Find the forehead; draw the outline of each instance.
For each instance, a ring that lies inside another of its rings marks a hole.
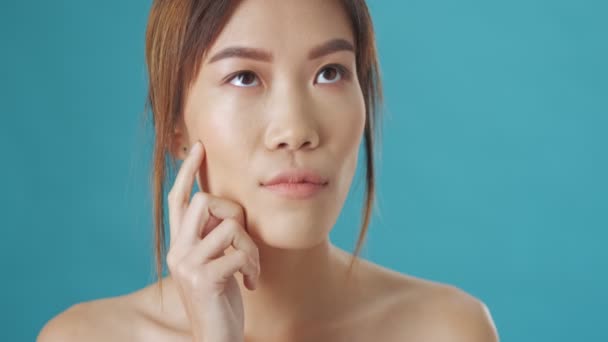
[[[340,38],[345,39],[354,44],[350,21],[347,14],[339,0],[244,0],[236,9],[209,50],[207,56],[211,56],[216,52],[227,46],[240,45],[267,50],[279,58],[283,55],[296,57],[306,56],[310,48],[331,39]]]

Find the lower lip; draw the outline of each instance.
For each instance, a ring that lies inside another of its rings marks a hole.
[[[268,185],[264,186],[264,188],[269,190],[276,194],[287,198],[294,199],[304,199],[312,197],[316,194],[326,186],[326,184],[302,183],[278,183],[280,184]]]

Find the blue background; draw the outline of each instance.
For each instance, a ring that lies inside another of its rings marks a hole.
[[[375,1],[369,3],[375,22],[382,73],[387,99],[379,169],[379,209],[370,229],[363,257],[398,271],[459,286],[488,304],[503,341],[564,341],[607,340],[605,309],[608,305],[608,252],[606,248],[608,221],[608,136],[608,2],[596,0],[562,1]],[[31,341],[46,321],[76,302],[132,292],[152,281],[151,193],[147,181],[152,139],[142,120],[146,86],[143,37],[150,1],[58,1],[4,2],[0,3],[0,128],[3,238],[0,259],[2,265],[0,335],[1,341]],[[362,181],[358,180],[331,236],[336,244],[352,252],[358,230]]]

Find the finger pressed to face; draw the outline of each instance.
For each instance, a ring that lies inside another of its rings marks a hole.
[[[208,235],[205,239],[198,241],[198,245],[190,253],[191,262],[203,263],[221,256],[226,249],[231,246],[236,250],[240,250],[244,252],[253,264],[257,264],[259,260],[258,248],[239,222],[233,219],[225,219],[212,231]]]
[[[223,220],[230,219],[237,221],[239,225],[244,226],[245,224],[244,216],[242,207],[232,201],[214,196],[203,192],[197,192],[193,197],[183,217],[179,230],[174,237],[174,244],[179,246],[186,247],[196,244],[198,240],[202,239]]]
[[[188,205],[190,194],[192,190],[195,175],[199,169],[202,161],[204,158],[204,149],[201,143],[197,142],[193,146],[189,154],[182,164],[179,170],[174,183],[168,195],[168,200],[170,227],[171,241],[177,234],[185,211]]]

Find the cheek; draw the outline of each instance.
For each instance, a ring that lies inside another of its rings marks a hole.
[[[365,114],[365,104],[360,92],[354,91],[348,96],[344,96],[333,108],[331,117],[333,118],[328,125],[329,129],[329,138],[334,137],[334,142],[343,156],[347,157],[357,151],[363,134],[366,119]]]
[[[254,112],[255,108],[252,108],[252,104],[236,96],[231,92],[227,91],[219,91],[209,90],[205,92],[206,96],[199,101],[200,105],[198,111],[198,121],[196,125],[200,130],[200,137],[210,146],[217,148],[217,150],[227,150],[238,155],[240,151],[247,153],[251,143],[251,138],[255,135],[256,123]]]
[[[331,152],[334,156],[334,160],[340,160],[340,172],[339,187],[342,191],[347,192],[349,188],[357,166],[359,148],[362,141],[366,119],[365,112],[365,104],[361,93],[357,91],[353,91],[349,96],[345,96],[339,105],[340,110],[334,110],[334,116],[336,119],[329,125],[330,129],[328,133],[331,141]]]
[[[239,186],[235,180],[243,178],[236,176],[244,174],[251,162],[252,152],[255,146],[256,128],[252,119],[254,115],[249,115],[238,101],[232,101],[228,98],[223,98],[219,101],[207,98],[204,106],[200,106],[193,122],[196,129],[196,135],[203,141],[206,151],[206,171],[209,191],[217,195],[225,195],[229,197],[235,197],[235,190],[231,188]]]

